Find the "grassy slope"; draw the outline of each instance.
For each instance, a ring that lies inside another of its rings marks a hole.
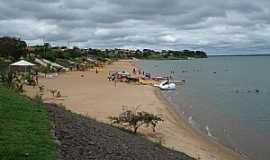
[[[24,159],[31,160],[52,160],[56,159],[56,146],[53,141],[50,131],[50,124],[47,113],[43,108],[35,104],[26,98],[4,88],[0,84],[0,160],[20,160]]]

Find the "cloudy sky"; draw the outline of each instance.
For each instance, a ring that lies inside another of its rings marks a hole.
[[[232,54],[255,53],[270,53],[270,0],[204,0],[0,0],[0,36],[16,36],[21,38],[32,44],[42,43],[42,40],[49,42],[54,45],[65,45],[98,48],[130,48],[173,49],[181,50],[185,49],[202,50],[206,51],[210,54]]]

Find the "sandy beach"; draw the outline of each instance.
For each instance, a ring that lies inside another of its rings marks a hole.
[[[77,71],[64,73],[54,78],[41,78],[39,81],[40,85],[45,85],[45,94],[43,98],[45,102],[55,102],[59,104],[63,104],[66,108],[74,112],[89,116],[102,122],[109,123],[108,118],[110,116],[116,116],[123,110],[123,106],[128,106],[131,110],[139,105],[139,110],[147,111],[153,113],[161,115],[164,120],[159,126],[158,124],[157,132],[153,134],[150,130],[144,129],[139,129],[139,132],[144,133],[148,137],[156,141],[161,139],[162,145],[185,153],[195,158],[199,158],[203,160],[238,160],[243,158],[239,154],[217,143],[194,129],[181,117],[175,112],[173,107],[166,101],[158,90],[154,87],[123,83],[116,83],[108,81],[107,78],[109,71],[124,69],[130,70],[134,67],[133,64],[128,61],[120,61],[107,66],[96,74],[95,70],[82,72]],[[32,97],[38,94],[38,88],[26,87],[26,94]],[[52,97],[51,93],[47,90],[58,89],[61,93],[62,97],[57,99]]]

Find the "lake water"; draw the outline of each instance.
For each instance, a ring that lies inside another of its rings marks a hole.
[[[178,85],[176,91],[162,91],[165,97],[175,105],[177,111],[189,121],[193,126],[197,128],[226,145],[240,152],[248,155],[250,159],[259,160],[270,160],[270,67],[270,56],[220,56],[218,57],[210,57],[206,59],[163,61],[146,61],[142,60],[138,61],[138,65],[146,72],[152,73],[156,75],[168,75],[173,71],[173,78],[176,80],[186,80],[186,85]]]

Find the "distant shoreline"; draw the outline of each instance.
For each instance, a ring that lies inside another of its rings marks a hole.
[[[240,56],[238,57],[243,56],[251,56],[249,57],[254,56],[270,56],[270,54],[237,54],[233,55],[208,55],[208,57],[229,57],[236,56],[234,57]]]

